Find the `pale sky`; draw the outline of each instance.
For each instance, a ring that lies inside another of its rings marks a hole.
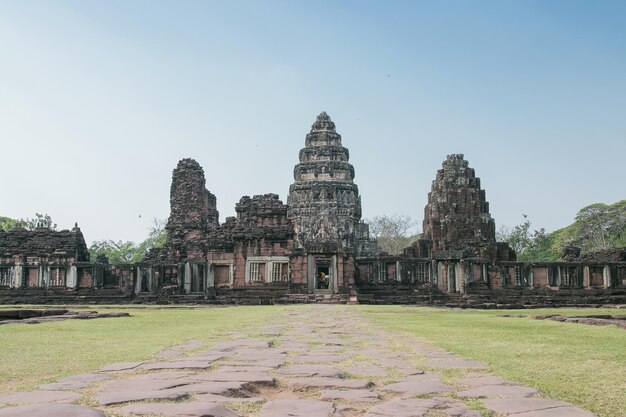
[[[497,225],[516,225],[526,213],[534,226],[554,230],[570,223],[579,209],[594,202],[613,203],[626,197],[626,1],[317,1],[14,1],[0,0],[0,215],[18,218],[48,212],[62,229],[78,222],[88,242],[103,239],[143,241],[152,218],[168,218],[171,173],[180,158],[193,157],[204,167],[208,189],[217,196],[221,222],[233,213],[240,196],[275,192],[285,201],[303,140],[318,113],[328,111],[350,153],[362,199],[364,217],[400,213],[421,221],[431,183],[447,154],[462,152],[479,175]]]

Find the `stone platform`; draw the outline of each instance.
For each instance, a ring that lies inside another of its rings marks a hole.
[[[95,372],[63,378],[32,391],[0,395],[0,417],[32,416],[51,417],[102,417],[106,416],[267,417],[420,417],[426,416],[481,417],[480,408],[491,411],[499,416],[530,417],[594,417],[591,413],[568,403],[544,398],[534,389],[491,374],[483,364],[426,344],[416,339],[386,331],[354,312],[342,309],[340,320],[336,316],[340,310],[330,305],[308,305],[279,316],[263,325],[256,325],[233,330],[207,349],[209,342],[201,337],[159,352],[152,359],[142,362],[110,364]]]

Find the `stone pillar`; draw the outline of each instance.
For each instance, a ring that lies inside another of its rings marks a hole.
[[[316,268],[314,256],[312,255],[308,255],[307,258],[307,280],[309,293],[313,293],[315,288],[315,272]]]
[[[402,281],[401,272],[401,265],[400,261],[396,261],[396,281],[400,282]]]
[[[588,289],[590,288],[590,270],[589,266],[585,265],[584,267],[583,265],[583,288]]]
[[[151,295],[152,294],[153,284],[153,269],[154,268],[151,267],[147,268],[147,274],[146,276],[148,291]]]
[[[337,259],[337,255],[333,255],[332,258],[331,271],[332,277],[332,281],[330,284],[332,285],[332,289],[333,293],[337,293],[339,292],[338,285],[338,274]]]
[[[69,288],[75,288],[77,285],[77,268],[74,264],[68,268],[66,268],[66,287]]]
[[[605,265],[603,269],[603,277],[604,287],[609,289],[612,285],[611,274],[610,266],[609,265]]]
[[[214,264],[208,263],[206,267],[206,288],[210,288],[215,286],[215,268]],[[231,275],[231,281],[232,279],[232,265],[229,269],[229,271]]]
[[[189,294],[191,290],[191,265],[187,261],[184,265],[184,271],[183,286],[184,294]]]
[[[136,279],[134,292],[135,294],[139,294],[141,292],[142,282],[142,272],[140,267],[136,267]]]
[[[14,288],[18,288],[22,287],[23,283],[23,272],[21,264],[18,263],[14,265],[13,272],[13,280],[12,285]]]
[[[40,269],[41,274],[40,276],[41,280],[40,285],[47,288],[49,286],[50,276],[50,267],[48,266],[41,266]]]

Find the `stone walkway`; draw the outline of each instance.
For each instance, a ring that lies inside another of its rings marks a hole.
[[[329,305],[305,305],[292,309],[263,326],[248,327],[231,332],[209,350],[203,348],[205,341],[196,340],[164,350],[149,361],[112,364],[95,373],[67,377],[42,386],[36,391],[0,395],[0,417],[34,416],[65,417],[141,416],[230,417],[245,416],[268,417],[478,417],[491,411],[497,415],[520,417],[593,417],[591,413],[567,403],[540,398],[536,390],[490,374],[480,362],[472,361],[411,338],[392,333],[347,309]]]

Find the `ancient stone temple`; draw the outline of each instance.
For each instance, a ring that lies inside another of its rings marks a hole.
[[[626,303],[626,263],[623,250],[590,257],[569,252],[562,262],[517,262],[514,251],[505,243],[495,242],[495,223],[479,179],[462,154],[449,155],[436,173],[424,212],[422,237],[399,255],[390,255],[379,251],[375,240],[370,239],[368,225],[361,221],[361,197],[354,181],[355,169],[330,117],[323,111],[312,125],[293,171],[294,181],[290,186],[286,204],[275,194],[243,196],[235,206],[236,215],[220,223],[216,197],[206,188],[220,179],[206,177],[201,165],[193,159],[182,159],[173,171],[170,193],[170,215],[166,226],[167,240],[164,247],[152,250],[142,262],[112,265],[104,259],[90,260],[82,233],[78,228],[59,232],[43,229],[0,232],[0,303],[99,303],[156,302],[160,303],[259,304],[314,302],[415,303],[455,306],[524,307],[535,306]]]

